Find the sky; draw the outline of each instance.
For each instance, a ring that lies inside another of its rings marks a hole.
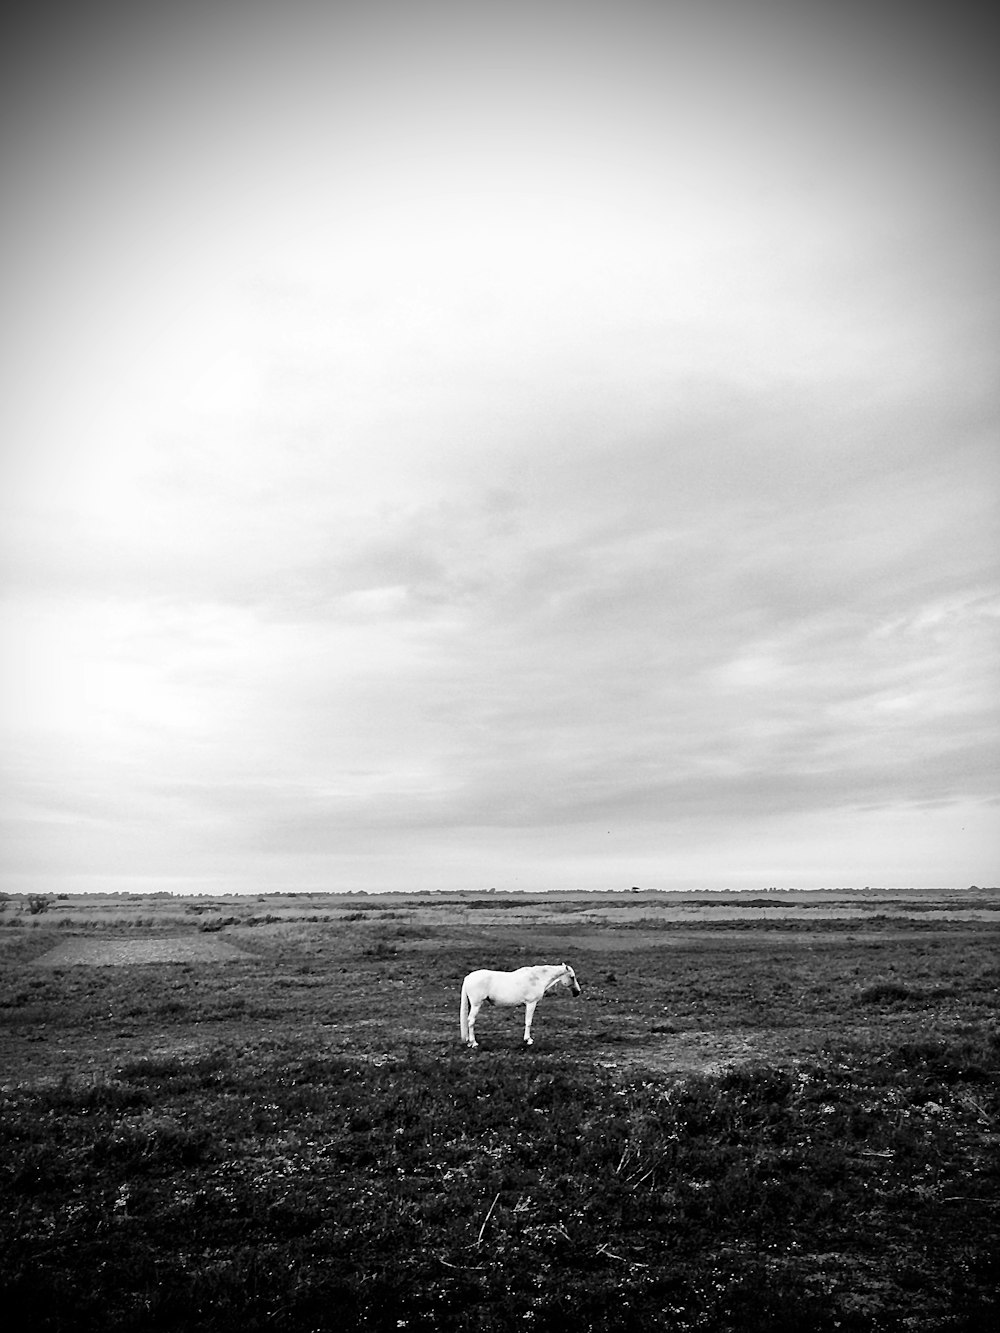
[[[689,888],[1000,884],[998,481],[1000,477],[1000,120],[989,21],[981,6],[876,0],[621,0],[95,3],[40,3],[7,24],[0,92],[5,204],[0,230],[0,888],[18,892]]]

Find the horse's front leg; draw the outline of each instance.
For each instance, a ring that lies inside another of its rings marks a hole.
[[[529,1045],[533,1044],[531,1036],[531,1027],[533,1015],[538,1001],[528,1001],[525,1006],[525,1018],[524,1041],[525,1045]]]

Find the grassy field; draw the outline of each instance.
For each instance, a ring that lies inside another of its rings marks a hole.
[[[891,893],[724,895],[448,895],[6,900],[0,913],[0,1244],[0,1308],[31,1330],[370,1329],[983,1330],[997,1327],[1000,1224],[998,957],[1000,893]],[[533,1049],[521,1048],[522,1011],[483,1010],[475,1053],[457,1044],[461,976],[475,967],[567,960],[575,967],[585,994],[546,997],[535,1016]]]

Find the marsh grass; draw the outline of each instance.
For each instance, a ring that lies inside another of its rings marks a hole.
[[[0,1101],[0,1304],[8,1328],[30,1330],[205,1330],[506,1329],[847,1330],[851,1333],[975,1333],[995,1326],[1000,1205],[996,1014],[1000,976],[986,937],[966,930],[800,938],[763,930],[690,938],[575,954],[585,999],[546,1001],[536,1017],[534,1049],[520,1050],[521,1015],[491,1010],[475,1054],[456,1048],[460,977],[484,960],[512,968],[538,947],[522,926],[457,927],[359,909],[355,919],[278,921],[225,929],[255,956],[226,963],[32,969],[28,943],[8,946],[0,982],[0,1034],[8,1083]],[[759,1052],[722,1072],[681,1075],[670,1064],[685,1041]]]
[[[904,1329],[917,1311],[923,1328],[985,1329],[996,1315],[995,1222],[1000,1183],[995,1155],[997,1038],[977,1028],[956,1041],[832,1047],[818,1060],[786,1069],[746,1066],[716,1077],[622,1081],[559,1058],[432,1056],[414,1048],[395,1058],[262,1058],[251,1050],[131,1061],[104,1082],[6,1094],[3,1106],[3,1187],[13,1205],[4,1225],[3,1306],[31,1310],[33,1329],[555,1328],[616,1329],[627,1316],[640,1327],[683,1329]]]

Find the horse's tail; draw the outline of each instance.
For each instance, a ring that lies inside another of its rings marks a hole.
[[[460,1006],[460,1028],[461,1038],[463,1042],[468,1042],[469,1032],[468,1018],[470,1003],[466,983],[463,981]]]

